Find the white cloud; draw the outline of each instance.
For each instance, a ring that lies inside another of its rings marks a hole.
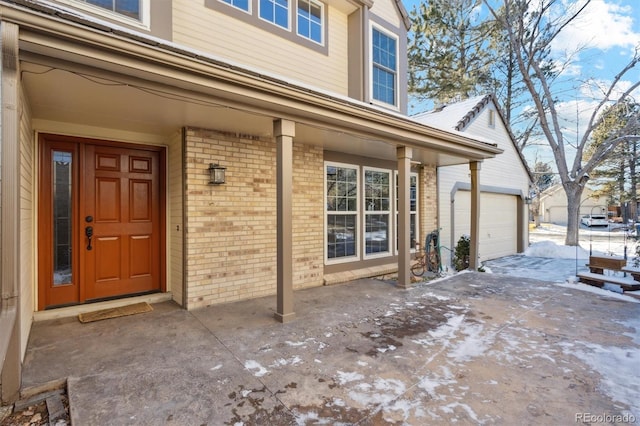
[[[617,4],[610,0],[595,0],[590,3],[571,24],[564,29],[554,43],[555,50],[572,52],[581,47],[588,47],[606,51],[613,48],[624,49],[625,55],[640,44],[640,33],[634,29],[634,12],[632,7]],[[572,10],[584,4],[584,0],[578,2],[574,0],[565,0],[565,4]]]

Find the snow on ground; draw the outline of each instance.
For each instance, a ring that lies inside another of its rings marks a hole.
[[[590,253],[601,256],[606,255],[625,256],[632,261],[635,257],[637,243],[634,234],[627,232],[614,224],[610,227],[588,228],[582,226],[579,231],[579,246],[564,246],[566,227],[552,224],[543,224],[538,228],[531,230],[529,236],[530,246],[521,254],[488,261],[483,264],[485,271],[523,277],[528,277],[558,283],[577,283],[576,275],[580,272],[589,272],[586,266]],[[580,290],[591,286],[579,285]],[[614,291],[620,292],[616,285]],[[611,293],[605,290],[604,294]]]
[[[639,299],[623,294],[618,286],[599,288],[578,282],[576,275],[580,271],[587,271],[585,264],[590,254],[623,256],[631,261],[636,258],[636,247],[638,243],[635,237],[635,232],[630,232],[610,224],[608,228],[592,229],[581,227],[579,231],[579,246],[575,247],[564,245],[566,227],[550,224],[544,224],[530,232],[530,245],[522,254],[487,262],[488,271],[552,281],[559,286],[635,303],[640,303]],[[613,399],[630,403],[631,411],[637,418],[640,414],[640,386],[637,379],[640,356],[637,350],[633,349],[628,350],[617,347],[605,347],[584,342],[574,342],[565,349],[585,362],[602,375],[603,379],[601,386]],[[636,320],[633,324],[626,324],[636,332],[630,335],[636,343],[640,340],[640,320]]]
[[[416,376],[412,384],[404,378],[392,378],[368,370],[368,363],[359,360],[336,371],[333,377],[334,382],[347,389],[347,401],[328,397],[325,404],[327,409],[344,406],[373,407],[382,414],[382,418],[406,424],[412,419],[423,419],[425,424],[451,419],[466,419],[475,424],[493,423],[497,420],[488,413],[475,412],[479,407],[464,403],[465,397],[487,386],[505,385],[499,381],[500,376],[490,377],[477,388],[471,388],[465,380],[464,368],[483,368],[483,357],[495,358],[504,368],[530,366],[535,358],[555,364],[560,353],[570,353],[601,375],[600,389],[614,400],[628,404],[630,409],[628,413],[640,419],[640,387],[637,370],[640,354],[635,347],[606,346],[578,340],[553,345],[539,341],[539,336],[525,327],[519,327],[518,307],[514,307],[514,316],[508,322],[508,326],[490,327],[482,321],[468,321],[470,306],[462,306],[454,299],[431,292],[426,288],[448,277],[442,277],[417,286],[418,299],[401,304],[393,303],[380,312],[379,320],[392,321],[419,305],[420,299],[429,298],[442,303],[442,309],[447,309],[446,320],[427,332],[427,337],[408,339],[399,347],[386,343],[376,350],[381,354],[396,350],[404,355],[398,357],[415,356],[423,348],[429,355],[425,357],[422,366],[413,372]],[[584,291],[584,297],[606,296],[634,303],[640,303],[638,299],[576,282],[575,275],[579,270],[585,270],[590,250],[599,255],[613,254],[623,255],[625,246],[635,253],[635,241],[624,234],[591,230],[585,231],[587,238],[581,237],[581,247],[564,247],[564,231],[555,225],[531,232],[531,245],[524,253],[488,262],[484,265],[487,270],[516,276],[546,280],[562,287]],[[325,418],[316,412],[299,414],[297,424],[325,424]],[[640,342],[640,319],[624,325],[630,330],[627,334],[637,346]],[[246,365],[256,376],[267,370],[258,365]],[[520,309],[527,309],[529,300],[526,295],[520,302]],[[299,343],[287,341],[290,347],[305,347]],[[423,400],[434,401],[428,408],[422,405]],[[375,339],[381,334],[368,334]],[[269,365],[269,368],[277,369],[281,366]],[[334,333],[328,333],[324,336],[329,339]]]
[[[624,256],[625,250],[629,258],[634,257],[636,244],[635,233],[628,232],[612,223],[610,228],[600,227],[588,228],[581,226],[579,233],[578,259],[586,259],[590,250],[597,255],[611,255]],[[551,224],[542,224],[541,226],[530,231],[529,237],[530,245],[529,250],[525,251],[525,255],[540,257],[550,257],[575,258],[576,254],[575,247],[564,246],[566,231],[566,226]],[[539,248],[537,243],[550,243],[555,243],[559,248],[546,244]],[[545,253],[544,248],[550,250]]]
[[[525,250],[524,255],[532,257],[551,258],[572,259],[577,257],[579,259],[587,259],[589,255],[588,251],[581,247],[575,247],[559,245],[555,242],[548,240],[547,240],[534,243]]]

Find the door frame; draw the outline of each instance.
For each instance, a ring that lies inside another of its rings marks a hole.
[[[44,180],[50,177],[44,175],[45,166],[46,147],[49,142],[70,146],[75,145],[77,158],[81,158],[84,144],[88,144],[127,149],[136,149],[157,152],[159,156],[159,239],[160,248],[159,253],[159,268],[160,292],[166,292],[167,265],[166,261],[167,235],[166,224],[167,208],[166,156],[167,150],[165,146],[139,144],[102,139],[47,133],[38,133],[38,162],[37,169],[38,185],[37,198],[38,202],[37,217],[38,236],[36,241],[37,275],[37,303],[39,311],[69,305],[47,305],[47,300],[49,284],[44,278],[51,273],[52,247],[51,235],[43,231],[51,228],[51,221],[50,208],[43,205],[51,200],[51,196],[45,190],[51,189],[51,183]],[[72,215],[74,224],[78,224],[80,210],[82,203],[79,177],[85,174],[83,169],[84,165],[82,161],[75,161],[80,164],[72,171],[76,184],[73,189],[74,203]],[[78,285],[77,304],[87,303],[82,286]],[[74,271],[79,271],[84,268],[79,263],[79,254],[73,253]],[[83,233],[75,231],[75,238],[73,242],[77,248],[82,244]],[[122,295],[122,298],[132,297],[137,294]],[[41,240],[46,236],[46,241]]]

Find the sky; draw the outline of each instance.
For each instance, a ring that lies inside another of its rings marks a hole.
[[[600,96],[598,86],[607,86],[621,69],[629,62],[636,47],[640,47],[640,0],[593,0],[582,13],[579,18],[564,30],[553,47],[553,54],[560,58],[566,58],[568,53],[573,52],[578,48],[586,48],[573,58],[572,64],[563,71],[563,90],[559,92],[563,100],[558,105],[565,135],[568,140],[573,141],[582,136],[584,128],[597,103],[596,99]],[[524,153],[530,163],[534,158],[546,162],[551,162],[553,157],[546,147],[546,142],[542,147],[538,145],[526,149]],[[620,88],[625,89],[635,82],[640,81],[640,64],[621,80]],[[402,0],[408,12],[421,2],[420,0]],[[585,0],[561,0],[568,3],[579,4]],[[410,114],[417,112],[422,108],[418,105]],[[634,94],[640,101],[640,89]]]

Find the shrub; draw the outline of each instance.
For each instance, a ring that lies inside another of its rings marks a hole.
[[[455,246],[453,264],[456,271],[460,271],[466,269],[468,269],[469,265],[470,249],[470,237],[467,235],[462,235],[458,241],[457,245]]]

